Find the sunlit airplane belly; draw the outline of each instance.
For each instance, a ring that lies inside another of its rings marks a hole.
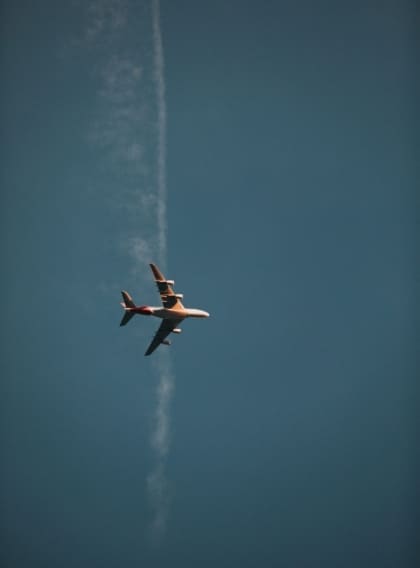
[[[203,310],[199,309],[186,309],[185,312],[187,313],[187,317],[192,317],[205,318],[209,317],[210,314],[207,312]]]
[[[204,318],[209,317],[209,313],[203,310],[197,309],[182,309],[182,310],[163,308],[153,308],[153,315],[165,319],[181,319],[185,318],[190,317]]]
[[[153,315],[157,317],[159,317],[163,319],[181,319],[187,317],[187,315],[186,310],[179,310],[164,308],[154,308],[153,311]]]

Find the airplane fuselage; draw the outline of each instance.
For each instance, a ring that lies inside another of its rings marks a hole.
[[[158,329],[145,353],[146,357],[154,352],[159,345],[170,345],[171,341],[167,338],[170,333],[177,334],[183,332],[179,325],[185,318],[208,318],[210,314],[204,310],[193,308],[186,308],[183,304],[183,294],[175,293],[173,288],[174,284],[174,280],[167,280],[154,263],[150,264],[160,297],[162,305],[158,306],[136,305],[129,293],[123,290],[121,292],[123,300],[121,304],[125,312],[120,322],[120,326],[124,326],[136,315],[154,316],[162,320]]]
[[[125,308],[126,310],[142,315],[151,315],[163,319],[181,319],[189,317],[200,318],[205,318],[209,317],[209,313],[203,310],[193,308],[173,309],[151,306],[141,306],[133,308]]]

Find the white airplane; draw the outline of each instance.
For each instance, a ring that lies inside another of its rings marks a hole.
[[[137,306],[126,291],[122,291],[123,302],[121,304],[125,311],[119,326],[125,326],[131,319],[136,314],[159,317],[163,320],[145,354],[146,356],[150,355],[160,344],[169,345],[172,343],[166,337],[171,333],[179,334],[182,330],[178,326],[184,319],[189,317],[200,318],[207,318],[210,314],[203,310],[198,309],[186,308],[182,305],[183,294],[178,294],[173,291],[174,281],[166,279],[155,264],[150,264],[160,295],[163,307],[145,306]]]

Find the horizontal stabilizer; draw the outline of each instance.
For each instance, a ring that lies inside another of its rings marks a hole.
[[[120,325],[121,326],[123,326],[127,324],[135,314],[135,312],[127,311],[126,311],[121,320]]]
[[[124,301],[125,306],[128,308],[135,308],[136,306],[130,295],[126,291],[122,291],[121,293]]]

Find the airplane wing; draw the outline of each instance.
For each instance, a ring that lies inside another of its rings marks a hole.
[[[178,319],[163,319],[161,324],[155,335],[146,352],[145,353],[146,356],[150,355],[165,339],[183,320],[184,318]]]
[[[158,288],[162,303],[165,308],[172,309],[183,309],[183,305],[180,299],[183,296],[175,293],[173,289],[174,281],[168,281],[161,272],[156,265],[150,264],[151,269],[153,273],[154,278]]]

